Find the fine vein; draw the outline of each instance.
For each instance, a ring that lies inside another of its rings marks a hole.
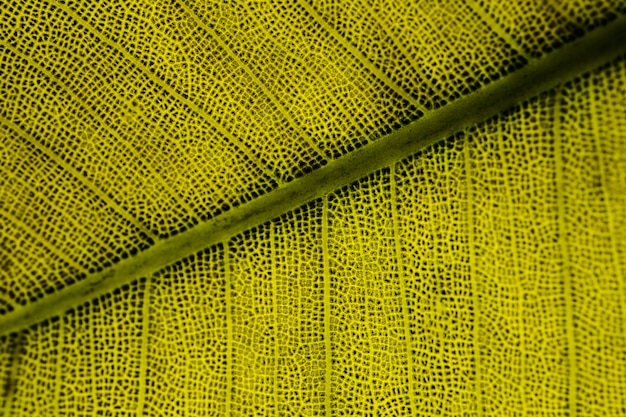
[[[309,174],[286,184],[280,184],[276,189],[245,204],[175,236],[159,241],[155,245],[131,258],[126,259],[75,284],[0,317],[0,334],[12,332],[59,314],[142,276],[147,276],[204,248],[212,246],[259,224],[263,223],[380,169],[390,165],[462,130],[545,91],[626,53],[626,45],[623,41],[623,35],[626,31],[626,16],[620,16],[606,26],[600,28],[509,75],[422,117],[382,138],[340,158]]]

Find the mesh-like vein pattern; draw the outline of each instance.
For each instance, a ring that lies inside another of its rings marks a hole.
[[[325,368],[329,353],[325,349],[325,340],[328,335],[324,326],[325,308],[323,298],[324,279],[321,249],[323,245],[321,214],[322,205],[319,200],[307,206],[286,214],[272,223],[272,238],[274,249],[272,257],[276,296],[276,312],[280,320],[276,325],[277,349],[277,415],[318,415],[323,413],[326,394],[324,390],[326,377]]]
[[[16,6],[3,11],[2,20],[16,21],[16,27],[25,26],[36,28],[32,31],[16,30],[7,36],[6,43],[18,45],[3,48],[6,63],[10,71],[2,77],[2,92],[9,99],[2,102],[2,115],[39,140],[42,146],[63,159],[83,176],[82,181],[96,185],[105,193],[116,195],[120,205],[156,233],[163,233],[172,228],[177,229],[183,226],[176,219],[172,225],[170,219],[191,216],[176,201],[178,197],[156,174],[153,168],[146,164],[145,156],[125,138],[124,131],[130,129],[135,141],[148,141],[141,131],[133,131],[129,125],[136,123],[134,112],[126,109],[123,116],[109,111],[106,101],[112,101],[111,107],[120,107],[119,98],[132,94],[131,84],[141,89],[148,80],[131,63],[126,62],[69,16],[52,8],[45,3],[27,8]],[[77,94],[81,89],[87,89],[100,99],[94,102]],[[72,28],[78,35],[67,40],[63,28]],[[44,22],[57,29],[46,32]],[[144,97],[140,105],[149,105],[151,100]],[[71,77],[73,86],[62,82]],[[53,18],[45,19],[46,12],[52,13]],[[109,77],[109,84],[97,76]],[[25,49],[32,41],[33,47]],[[125,107],[133,103],[123,103]]]
[[[622,0],[564,0],[542,1],[504,2],[494,0],[476,0],[485,11],[494,17],[495,21],[507,31],[523,48],[526,53],[533,57],[538,57],[559,47],[564,43],[569,42],[584,35],[584,33],[613,19],[619,13],[626,13],[626,2]]]
[[[228,365],[232,376],[229,403],[230,414],[244,416],[259,414],[300,415],[316,415],[323,412],[326,399],[324,389],[327,354],[324,342],[327,335],[324,325],[324,299],[323,286],[321,204],[317,202],[293,212],[233,239],[229,244],[229,269],[227,275],[230,279],[228,312],[232,315],[229,338],[231,361]]]
[[[333,415],[347,415],[357,410],[362,415],[405,415],[409,413],[411,398],[410,383],[406,361],[411,355],[411,346],[407,342],[408,320],[401,283],[405,276],[398,271],[395,239],[397,239],[392,206],[393,202],[388,171],[384,170],[329,197],[327,208],[327,247],[324,255],[328,257],[330,288],[329,301],[330,327],[332,370],[331,374]],[[353,224],[361,225],[354,229]]]
[[[277,293],[276,282],[272,269],[275,266],[272,261],[273,252],[271,236],[272,232],[272,224],[265,224],[245,235],[233,240],[229,246],[229,253],[231,296],[232,304],[229,309],[232,319],[232,359],[230,364],[233,376],[232,383],[232,403],[231,414],[238,416],[254,415],[256,411],[265,414],[274,414],[277,406],[279,342],[278,333],[279,320],[277,310]]]
[[[568,345],[567,330],[569,326],[565,305],[570,289],[563,279],[567,272],[563,267],[562,247],[559,243],[558,191],[556,178],[557,164],[553,137],[554,93],[538,100],[534,100],[506,116],[471,129],[467,134],[471,139],[465,152],[471,159],[466,168],[468,177],[473,179],[467,190],[474,232],[471,257],[475,257],[472,267],[476,298],[476,321],[483,336],[476,340],[476,360],[482,371],[477,385],[490,394],[483,397],[483,405],[497,414],[539,412],[566,415],[568,411],[567,389],[577,389],[570,386],[567,350],[573,348]],[[519,133],[521,128],[525,133],[522,137]]]
[[[147,362],[145,408],[147,415],[176,416],[186,413],[193,415],[225,415],[225,404],[223,400],[228,394],[227,370],[230,360],[228,356],[226,284],[224,270],[223,249],[216,248],[195,255],[161,272],[151,279],[147,335]]]
[[[578,341],[575,351],[580,396],[575,408],[582,415],[617,415],[626,411],[618,401],[626,390],[626,369],[620,365],[626,361],[626,284],[623,273],[624,259],[619,257],[619,249],[626,241],[622,225],[615,223],[615,214],[624,213],[625,205],[612,206],[616,198],[622,198],[626,190],[626,183],[616,184],[619,175],[609,180],[607,173],[609,167],[604,160],[618,158],[613,167],[626,168],[624,158],[624,136],[619,138],[607,133],[607,129],[595,115],[598,107],[616,105],[615,111],[622,111],[626,79],[621,77],[608,83],[616,91],[603,101],[605,79],[594,77],[567,85],[558,105],[564,110],[559,116],[555,133],[555,145],[561,148],[564,186],[561,203],[567,228],[561,231],[566,247],[565,262],[572,284],[569,295],[572,299],[572,331],[574,340]],[[622,59],[617,68],[622,75],[626,72],[626,65]],[[613,386],[606,386],[601,382],[607,379],[621,382]],[[617,155],[610,155],[612,148],[617,151]]]
[[[144,279],[116,290],[109,294],[52,319],[24,330],[12,339],[4,340],[2,346],[6,348],[2,355],[11,357],[11,364],[4,380],[2,408],[6,415],[19,416],[60,415],[136,415],[138,403],[137,396],[141,386],[140,371],[141,355],[145,347],[142,343],[144,290]]]
[[[622,59],[468,129],[440,143],[302,207],[256,227],[65,314],[0,339],[1,400],[7,415],[273,415],[551,415],[623,415],[626,411],[626,286],[624,253],[626,238],[621,231],[626,191],[626,123],[623,98],[626,86],[626,60]]]
[[[476,313],[475,284],[470,264],[469,223],[465,165],[466,159],[463,153],[464,142],[460,139],[439,144],[428,151],[397,164],[393,178],[397,192],[392,197],[397,215],[395,236],[405,289],[404,296],[406,307],[405,319],[411,355],[408,365],[410,371],[413,415],[426,416],[438,414],[463,416],[477,410],[478,389],[475,380],[479,371],[476,367],[477,348],[475,338]]]
[[[181,95],[209,114],[251,153],[271,172],[279,178],[292,178],[295,173],[301,172],[301,167],[318,165],[323,156],[317,154],[303,136],[287,123],[276,105],[287,101],[282,96],[280,102],[264,94],[257,82],[223,45],[213,31],[211,22],[205,23],[182,2],[146,1],[100,1],[96,2],[67,2],[67,7],[95,26],[112,18],[120,24],[104,26],[102,34],[137,57]]]
[[[422,106],[428,109],[440,107],[450,101],[478,88],[524,64],[525,60],[507,44],[490,28],[463,2],[435,1],[408,2],[391,7],[385,2],[330,0],[320,0],[310,2],[321,16],[370,61],[417,99]]]
[[[337,42],[305,9],[292,2],[266,2],[259,4],[252,2],[234,8],[224,5],[198,3],[193,6],[194,10],[215,32],[229,48],[283,106],[288,115],[296,122],[293,134],[300,133],[322,151],[325,160],[342,155],[388,131],[392,125],[402,119],[405,123],[420,116],[417,109],[370,73],[354,57],[350,51]]]
[[[211,217],[232,205],[247,201],[272,188],[272,180],[239,148],[228,140],[198,109],[153,73],[145,71],[145,65],[118,46],[106,42],[106,37],[66,7],[60,9],[43,2],[31,7],[13,6],[2,10],[2,19],[14,24],[14,31],[8,31],[5,42],[11,45],[2,49],[7,68],[11,69],[3,80],[2,89],[8,99],[2,101],[2,115],[40,139],[44,146],[64,159],[83,176],[82,181],[92,183],[112,198],[126,211],[155,234],[164,235],[190,227],[201,218]],[[64,28],[71,28],[72,37],[63,36]],[[35,28],[26,32],[23,27]]]
[[[76,193],[85,185],[67,170],[62,162],[42,152],[42,144],[31,136],[7,126],[2,126],[0,132],[0,145],[4,151],[0,155],[0,163],[7,169],[0,193],[4,213],[0,215],[6,228],[1,242],[3,266],[0,270],[0,289],[3,301],[8,306],[15,304],[22,305],[43,297],[45,293],[73,283],[77,277],[90,271],[99,270],[148,246],[146,234],[137,225],[121,217],[97,192],[86,190],[81,194]]]
[[[539,56],[543,42],[554,48],[569,39],[567,20],[587,31],[625,10],[624,2],[557,2],[550,6],[516,1],[507,9],[484,2],[426,1],[384,4],[363,0],[205,2],[129,0],[28,0],[4,3],[0,10],[0,129],[3,150],[0,156],[0,216],[7,225],[0,233],[0,275],[0,313],[18,308],[151,246],[157,239],[170,237],[270,191],[364,145],[524,65],[528,56]],[[23,151],[37,154],[23,161],[23,171],[14,171]]]

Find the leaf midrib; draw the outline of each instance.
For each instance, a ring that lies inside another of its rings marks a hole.
[[[0,317],[0,334],[8,334],[55,316],[142,277],[150,276],[168,265],[210,246],[224,244],[232,237],[336,190],[382,168],[386,167],[468,127],[485,120],[581,74],[585,73],[626,53],[626,43],[621,40],[626,30],[626,16],[620,16],[610,23],[518,70],[423,117],[360,149],[348,154],[305,176],[280,186],[272,191],[180,234],[158,242],[152,247],[105,270],[90,275],[81,281]]]

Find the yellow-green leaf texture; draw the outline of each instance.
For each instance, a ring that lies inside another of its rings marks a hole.
[[[37,416],[626,416],[626,3],[622,0],[425,0],[307,0],[261,1],[159,0],[0,0],[0,416]]]

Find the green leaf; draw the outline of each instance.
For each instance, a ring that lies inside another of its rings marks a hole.
[[[2,9],[0,104],[0,309],[0,367],[5,415],[261,415],[360,414],[377,415],[624,414],[626,368],[626,238],[620,230],[626,208],[626,79],[624,2],[553,3],[427,2],[387,5],[357,1],[233,4],[127,1],[12,3]]]

